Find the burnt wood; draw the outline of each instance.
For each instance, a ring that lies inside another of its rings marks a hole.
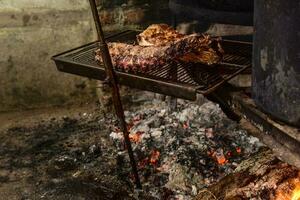
[[[294,185],[300,178],[299,170],[295,167],[286,164],[277,159],[275,155],[269,150],[263,149],[237,166],[236,170],[232,173],[223,178],[218,182],[210,186],[206,189],[200,190],[199,194],[193,200],[209,200],[218,199],[227,200],[262,199],[266,200],[269,199],[286,199],[282,197],[292,196],[295,185]]]

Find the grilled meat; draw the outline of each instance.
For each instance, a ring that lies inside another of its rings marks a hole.
[[[113,65],[117,68],[126,71],[146,71],[152,68],[161,66],[165,64],[168,57],[166,54],[166,47],[162,48],[152,47],[144,47],[137,45],[133,45],[121,43],[109,43],[108,45]],[[101,54],[100,50],[96,50],[96,60],[101,62],[102,60]]]
[[[108,45],[113,64],[117,68],[127,71],[146,71],[154,67],[159,67],[164,65],[167,63],[175,61],[192,62],[198,62],[210,65],[220,62],[223,51],[217,38],[212,38],[208,35],[201,34],[185,35],[179,33],[175,30],[165,24],[155,24],[146,29],[145,31],[137,36],[138,45],[134,45],[122,43],[109,43]],[[96,60],[102,61],[101,53],[99,49],[96,53]]]
[[[171,42],[175,42],[178,40],[182,39],[185,35],[181,34],[166,24],[152,24],[154,25],[150,25],[146,30],[144,30],[141,34],[137,35],[137,40],[139,45],[144,46],[162,46],[167,44]]]
[[[205,64],[210,65],[218,63],[221,59],[223,54],[223,50],[220,44],[219,38],[213,38],[208,35],[201,35],[204,37],[199,38],[199,44],[200,44],[198,49],[183,56],[178,59],[184,62],[204,63]],[[174,29],[169,26],[165,24],[155,24],[148,27],[147,29],[137,36],[137,40],[139,45],[144,46],[161,46],[169,44],[167,43],[175,42],[185,37],[185,35],[181,34]]]
[[[184,61],[182,62],[198,63],[202,63],[207,65],[211,65],[219,63],[222,59],[224,52],[220,43],[220,39],[218,38],[213,38],[208,35],[203,35],[199,39],[199,47],[193,51],[180,57],[179,60]]]
[[[203,44],[199,42],[203,36],[195,35],[190,35],[185,37],[175,42],[169,43],[163,46],[149,46],[145,47],[138,45],[134,45],[122,43],[109,43],[108,45],[113,64],[117,68],[122,69],[126,71],[146,71],[154,67],[158,67],[182,57],[194,51],[199,48]],[[102,62],[101,52],[100,50],[96,50],[96,60]]]

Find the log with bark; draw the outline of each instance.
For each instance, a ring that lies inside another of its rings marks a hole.
[[[270,150],[264,149],[247,160],[243,161],[237,168],[234,173],[231,174],[222,179],[217,183],[200,192],[194,200],[212,200],[216,199],[221,200],[246,200],[250,199],[257,200],[300,200],[300,170],[277,159]]]

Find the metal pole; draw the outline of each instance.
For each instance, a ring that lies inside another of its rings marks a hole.
[[[127,129],[124,112],[120,97],[119,88],[117,82],[116,76],[114,71],[112,63],[107,44],[106,44],[101,24],[100,19],[95,1],[96,0],[89,0],[97,32],[98,38],[100,43],[99,47],[101,51],[102,58],[105,68],[108,80],[113,90],[112,92],[114,107],[115,107],[116,115],[117,115],[120,127],[124,135],[125,142],[128,152],[132,168],[133,173],[135,178],[136,188],[141,189],[142,188],[139,177],[137,168],[132,149],[131,143],[129,137],[129,133]]]

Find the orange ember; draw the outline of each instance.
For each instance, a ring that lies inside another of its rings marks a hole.
[[[223,155],[219,157],[215,157],[217,158],[217,161],[219,165],[223,165],[227,163],[228,161],[225,157],[224,155]]]
[[[275,200],[300,200],[300,171],[298,174],[298,177],[290,179],[289,179],[284,183],[283,183],[281,187],[280,185],[276,192],[276,196]]]
[[[228,163],[228,161],[224,154],[223,155],[223,150],[219,151],[216,151],[211,154],[212,157],[216,160],[219,165],[226,165],[224,164]]]
[[[150,157],[150,162],[152,165],[156,165],[158,161],[160,156],[160,152],[156,150],[153,150]]]
[[[137,132],[133,134],[131,134],[129,135],[130,141],[137,143],[140,142],[141,136],[143,133],[144,132]]]
[[[160,155],[160,152],[156,150],[154,150],[152,151],[150,156],[145,158],[138,163],[139,170],[140,169],[141,169],[149,165],[153,165],[153,166],[157,165]]]
[[[300,200],[300,183],[298,183],[295,188],[293,192],[291,200]]]
[[[239,155],[240,154],[242,150],[241,151],[241,147],[236,147],[236,151]]]

